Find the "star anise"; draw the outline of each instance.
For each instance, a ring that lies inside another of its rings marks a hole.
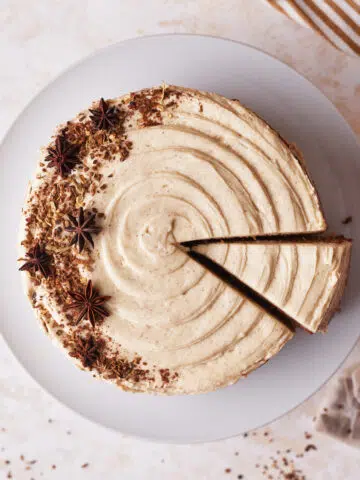
[[[86,242],[88,242],[94,248],[94,243],[91,235],[99,233],[101,230],[101,228],[95,225],[95,221],[96,213],[88,214],[86,219],[82,206],[79,210],[77,218],[70,214],[68,214],[68,218],[71,223],[72,224],[64,228],[68,232],[75,233],[70,243],[70,245],[78,244],[79,252],[81,253],[84,247]]]
[[[103,339],[96,339],[93,335],[89,334],[86,338],[79,335],[76,335],[74,339],[73,348],[70,352],[70,356],[77,358],[81,361],[82,365],[86,368],[92,369],[95,363],[99,360],[102,355],[104,349],[105,343]]]
[[[64,177],[68,175],[76,165],[80,163],[78,156],[80,147],[76,145],[70,143],[63,134],[57,136],[54,146],[48,148],[48,154],[45,158],[45,161],[49,162],[48,167],[55,167],[60,175]]]
[[[106,101],[102,97],[99,102],[98,108],[94,109],[90,109],[90,117],[96,129],[100,130],[101,129],[109,129],[115,126],[119,119],[119,113],[117,107],[114,106],[110,107]]]
[[[50,262],[51,264],[52,257],[45,251],[45,247],[40,245],[39,243],[36,243],[34,247],[29,250],[26,254],[27,262],[21,266],[19,270],[22,271],[33,271],[35,272],[40,271],[42,275],[46,278],[50,275],[51,271]]]
[[[84,293],[76,292],[67,292],[74,301],[74,302],[67,307],[67,309],[74,309],[78,310],[78,315],[74,323],[76,325],[80,323],[83,318],[87,319],[94,328],[96,323],[97,322],[101,322],[104,318],[109,316],[110,314],[103,305],[108,300],[112,297],[108,296],[100,296],[93,288],[92,281],[89,280],[85,289],[84,288]]]

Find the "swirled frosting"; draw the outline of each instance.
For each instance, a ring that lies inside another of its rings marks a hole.
[[[237,294],[174,247],[174,241],[243,235],[322,232],[326,226],[315,189],[298,155],[286,142],[259,117],[236,101],[217,95],[184,88],[163,86],[118,98],[110,102],[122,112],[122,129],[107,136],[107,143],[122,141],[128,147],[125,160],[121,150],[109,149],[103,157],[96,136],[95,148],[86,148],[81,160],[84,168],[75,169],[67,179],[77,190],[90,179],[88,190],[77,197],[76,205],[103,213],[102,231],[95,239],[95,249],[90,253],[91,267],[82,264],[75,267],[84,280],[90,277],[95,285],[112,298],[107,302],[110,315],[98,328],[127,357],[139,356],[152,373],[142,380],[116,379],[123,388],[138,391],[170,393],[196,393],[212,390],[234,382],[268,360],[293,336],[292,331],[249,299]],[[232,247],[219,248],[212,246],[216,251],[216,260],[240,277],[251,262],[251,278],[256,288],[275,285],[266,278],[275,266],[279,282],[274,291],[274,297],[288,295],[294,267],[303,273],[299,252],[287,254],[275,265],[276,252],[246,250],[246,255]],[[39,312],[49,331],[71,331],[71,323],[59,305],[59,296],[54,301],[46,282],[34,283],[27,284]],[[86,110],[65,128],[76,130],[90,119]],[[27,204],[34,205],[34,191],[45,181],[43,177],[34,183]],[[258,271],[253,266],[259,262],[269,262]],[[98,169],[96,175],[91,172],[95,163]],[[35,236],[42,230],[34,226]]]
[[[245,244],[224,244],[204,245],[196,248],[216,261],[223,263],[226,257],[225,268],[281,309],[307,330],[314,333],[319,330],[326,330],[329,319],[338,305],[344,289],[350,260],[351,248],[351,241],[344,239],[332,239],[321,238],[307,241],[299,239],[297,243],[275,242],[268,241]],[[238,265],[242,265],[239,272]]]

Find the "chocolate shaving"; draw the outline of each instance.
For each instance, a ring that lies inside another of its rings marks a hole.
[[[351,216],[347,216],[346,218],[342,220],[342,224],[345,225],[352,223],[353,217]]]

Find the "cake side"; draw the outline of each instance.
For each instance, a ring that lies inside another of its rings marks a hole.
[[[322,332],[326,332],[329,324],[333,317],[340,309],[341,303],[348,280],[349,276],[350,268],[351,257],[352,247],[352,240],[348,239],[344,239],[344,248],[345,252],[342,259],[341,271],[340,275],[340,279],[337,283],[337,287],[334,293],[331,301],[328,306],[327,311],[318,327],[318,331]]]

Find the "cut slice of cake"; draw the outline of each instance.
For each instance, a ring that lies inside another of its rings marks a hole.
[[[274,241],[270,239],[262,241],[238,243],[218,243],[199,245],[193,248],[209,257],[221,265],[227,270],[262,295],[269,301],[293,318],[295,322],[310,332],[326,331],[329,320],[338,308],[345,286],[348,274],[352,241],[342,238],[300,239],[296,243],[284,241]]]

